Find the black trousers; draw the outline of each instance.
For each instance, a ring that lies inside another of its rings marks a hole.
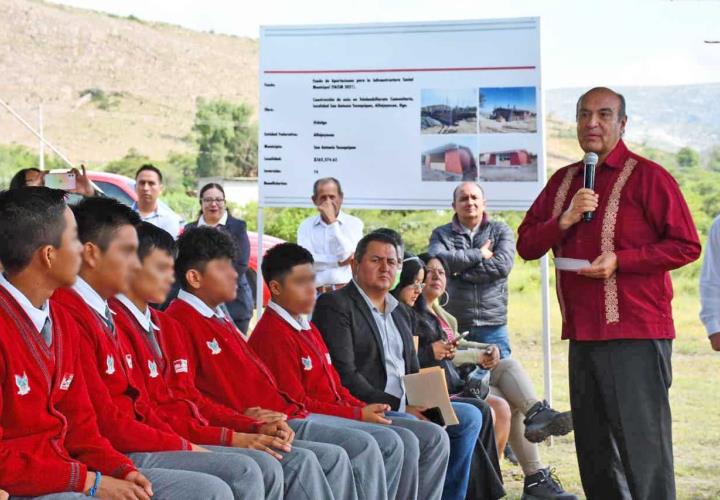
[[[496,443],[492,414],[489,404],[476,398],[459,397],[453,396],[451,400],[474,405],[482,414],[483,422],[478,439],[473,451],[468,487],[465,500],[496,500],[505,496]]]
[[[673,463],[671,417],[668,392],[672,381],[671,355],[672,340],[614,340],[602,342],[571,342],[569,357],[570,395],[577,455],[583,488],[588,500],[609,500],[622,499],[645,500],[673,500],[676,496]]]

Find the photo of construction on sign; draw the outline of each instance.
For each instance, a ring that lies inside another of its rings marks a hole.
[[[423,89],[421,95],[421,134],[475,134],[477,130],[477,89],[459,89],[441,90]]]

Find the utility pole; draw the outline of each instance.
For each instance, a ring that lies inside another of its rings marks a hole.
[[[44,134],[43,129],[44,129],[43,120],[43,115],[42,104],[39,104],[38,109],[38,129],[40,142],[39,145],[39,162],[38,164],[41,171],[45,171],[45,163],[44,159],[45,153]]]

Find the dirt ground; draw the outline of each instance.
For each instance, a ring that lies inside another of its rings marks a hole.
[[[491,182],[531,182],[538,181],[537,162],[530,165],[520,166],[489,166],[479,165],[479,175],[480,181]]]
[[[533,133],[537,132],[537,121],[535,118],[521,121],[503,122],[489,119],[489,118],[481,116],[479,119],[479,133]]]
[[[474,119],[466,119],[458,122],[458,125],[454,126],[437,126],[421,129],[421,133],[424,135],[431,134],[473,134],[477,133],[476,120]]]

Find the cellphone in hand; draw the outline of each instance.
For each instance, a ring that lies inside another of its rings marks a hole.
[[[67,191],[76,189],[76,178],[75,173],[67,171],[69,172],[53,172],[47,173],[44,177],[44,185],[50,188],[59,189]]]

